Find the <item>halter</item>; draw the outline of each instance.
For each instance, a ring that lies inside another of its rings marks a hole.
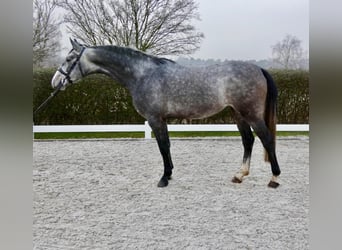
[[[82,50],[81,51],[78,55],[76,59],[66,72],[60,67],[59,67],[57,71],[58,71],[65,76],[69,83],[73,84],[73,82],[70,77],[70,75],[74,68],[75,68],[77,64],[78,66],[82,77],[84,77],[84,74],[81,66],[79,62],[80,59],[86,47],[82,46]]]

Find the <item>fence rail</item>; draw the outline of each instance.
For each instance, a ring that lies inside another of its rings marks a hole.
[[[48,126],[42,125],[33,126],[33,133],[65,132],[144,132],[145,139],[150,139],[152,138],[151,134],[152,130],[146,120],[144,124],[128,125],[46,125]],[[173,132],[180,131],[185,132],[192,131],[196,132],[201,131],[211,132],[212,131],[224,131],[228,132],[233,131],[238,131],[237,125],[233,124],[178,124],[176,125],[172,124],[168,126],[168,130]],[[309,124],[277,124],[277,131],[309,131]]]

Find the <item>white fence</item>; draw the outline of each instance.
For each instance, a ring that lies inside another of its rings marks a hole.
[[[146,120],[144,124],[134,125],[131,124],[127,125],[49,125],[45,126],[41,125],[37,126],[33,126],[33,133],[66,132],[144,132],[145,139],[151,139],[151,133],[152,131]],[[189,131],[208,131],[206,132],[215,131],[238,131],[237,125],[233,124],[179,124],[175,125],[168,125],[168,131],[180,131],[184,132]],[[309,131],[309,124],[277,124],[277,131]]]

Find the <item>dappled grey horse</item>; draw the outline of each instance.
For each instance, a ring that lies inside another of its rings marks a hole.
[[[271,77],[267,71],[254,65],[242,62],[232,62],[204,67],[191,68],[182,66],[170,60],[153,56],[128,48],[113,46],[96,46],[90,47],[79,44],[76,40],[70,39],[73,47],[60,67],[56,72],[52,80],[52,87],[63,86],[62,89],[88,75],[98,73],[108,75],[128,89],[132,97],[134,106],[139,114],[146,118],[154,133],[164,162],[164,173],[158,184],[159,188],[167,186],[171,178],[173,166],[170,151],[170,144],[166,120],[168,118],[184,118],[195,119],[208,117],[217,113],[229,106],[234,110],[238,128],[241,133],[244,151],[241,169],[231,180],[235,183],[241,183],[244,176],[249,174],[251,156],[254,139],[251,127],[260,139],[265,149],[265,160],[270,162],[273,176],[268,185],[274,188],[279,185],[277,178],[280,174],[280,170],[277,160],[275,150],[276,107],[277,89]]]

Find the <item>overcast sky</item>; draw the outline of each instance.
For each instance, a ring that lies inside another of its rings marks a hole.
[[[307,51],[309,47],[309,0],[206,0],[196,0],[199,4],[199,10],[201,21],[195,23],[199,31],[203,32],[205,36],[199,51],[192,55],[193,58],[214,59],[239,59],[243,60],[252,59],[267,59],[271,57],[271,46],[284,38],[287,33],[295,36],[302,41],[302,47]]]
[[[209,59],[216,59],[243,60],[254,59],[258,60],[271,58],[271,46],[284,38],[287,33],[295,36],[302,41],[302,47],[307,51],[309,47],[309,0],[195,0],[199,5],[199,12],[201,20],[194,23],[199,31],[204,33],[205,37],[202,42],[199,50],[190,56],[194,58]],[[69,37],[70,35],[63,31],[62,46],[66,49],[62,52],[63,56],[70,48]]]

